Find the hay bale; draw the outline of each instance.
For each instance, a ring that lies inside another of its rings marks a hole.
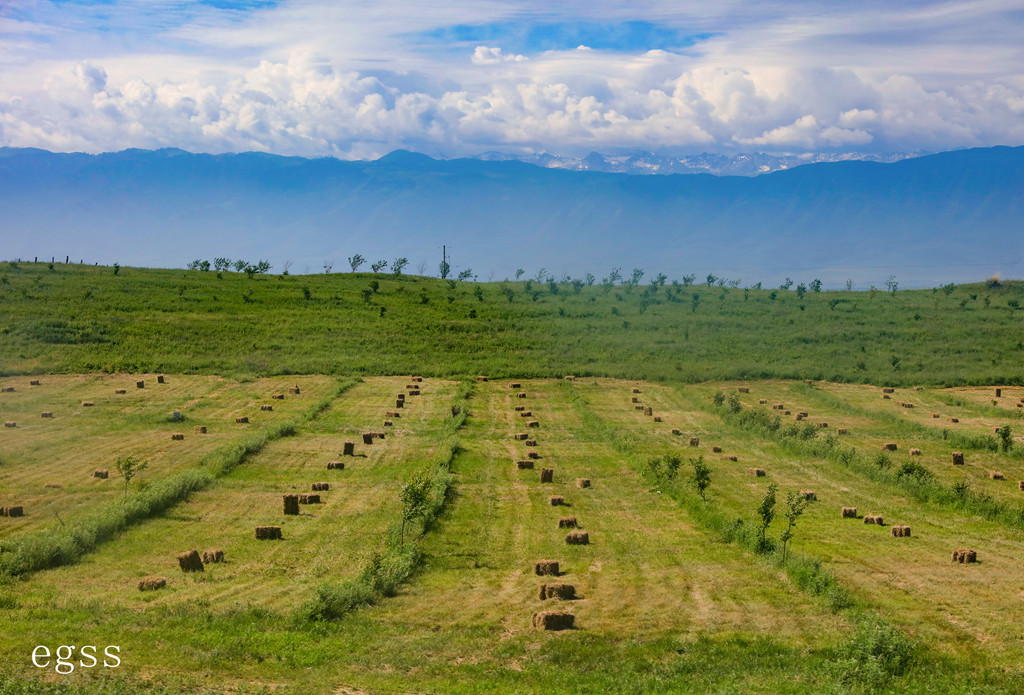
[[[805,417],[801,414],[799,413],[795,416],[795,420],[800,421],[802,421],[804,418]]]
[[[574,381],[576,380],[576,376],[574,375],[568,375],[564,376],[564,378],[565,380]]]
[[[576,595],[574,585],[563,583],[551,583],[540,585],[539,596],[540,600],[547,600],[551,599],[558,600],[572,600],[576,599]]]
[[[224,561],[224,550],[220,548],[212,548],[204,551],[202,557],[203,563],[206,564],[219,563]]]
[[[421,395],[421,391],[418,389],[408,390],[408,395],[411,396],[416,396]]]
[[[898,447],[896,443],[889,442],[882,445],[882,450],[891,451],[896,451]]]
[[[515,412],[521,412],[525,411],[525,406],[515,406],[514,409]]]
[[[539,576],[558,576],[560,573],[558,561],[539,561],[535,563],[535,574]]]
[[[273,406],[269,404],[262,404],[261,407],[261,411],[273,411]]]
[[[157,378],[157,382],[161,384],[162,384],[166,383],[164,375],[158,375]]]
[[[994,471],[989,471],[989,478],[995,480],[1005,480],[1005,477],[1003,473]]]
[[[257,526],[255,529],[255,538],[258,540],[282,540],[281,527],[279,526]]]
[[[936,419],[940,417],[940,414],[938,413],[934,413],[934,411],[931,415],[932,419]]]
[[[530,460],[518,460],[517,463],[517,468],[520,470],[534,470],[534,461]]]
[[[8,393],[9,392],[14,392],[16,388],[12,387],[8,386],[9,387],[4,387],[0,388],[0,392]]]
[[[977,562],[977,554],[975,550],[962,548],[953,551],[952,561],[964,564],[975,563]]]
[[[715,445],[711,447],[711,451],[714,453],[721,453],[723,449],[719,446]]]
[[[242,417],[237,417],[235,420],[236,424],[245,424],[249,423],[249,420],[247,416],[240,416]]]
[[[88,401],[83,401],[82,404],[83,407],[93,407],[95,403]]]
[[[207,432],[207,427],[205,426],[198,425],[194,427],[194,433],[199,434],[206,434]]]
[[[922,453],[921,449],[917,448],[912,448],[908,451],[911,456],[920,456],[923,454]]]
[[[114,395],[123,395],[127,393],[127,390],[123,388],[119,388],[121,389],[115,389],[114,393],[116,394]]]
[[[198,550],[194,549],[190,551],[178,554],[177,558],[181,572],[200,572],[204,571],[204,566]]]
[[[17,426],[16,421],[5,421],[4,426],[6,428],[16,428]]]
[[[883,393],[888,394],[893,394],[894,392],[894,388],[891,388],[887,387],[882,389]]]
[[[641,392],[640,388],[634,387],[631,389],[631,393],[636,394],[640,394]]]
[[[53,412],[51,411],[44,411],[40,414],[42,418],[53,418]]]
[[[654,416],[653,421],[656,423],[661,423],[662,421],[662,417],[660,416]]]
[[[109,471],[105,469],[96,469],[94,472],[93,477],[101,479],[109,479]]]
[[[143,389],[145,385],[145,384],[144,380],[138,380],[136,383],[136,387],[139,389]]]
[[[790,410],[786,410],[782,413],[786,416],[788,416],[792,413],[791,412]]]
[[[766,473],[764,469],[758,468],[748,468],[747,471],[748,474],[754,477],[765,477]]]
[[[841,512],[841,518],[857,518],[857,509],[853,507],[842,507]]]
[[[542,468],[540,475],[540,483],[553,483],[553,476],[554,470],[550,468]]]
[[[528,439],[524,441],[524,445],[528,447],[536,447],[537,445],[537,440],[533,439]]]
[[[527,398],[527,393],[525,392],[520,392],[516,394],[517,398],[523,399]]]
[[[914,408],[914,404],[910,402],[904,402],[906,403],[901,403],[901,406],[905,408]]]
[[[554,611],[542,611],[534,614],[532,620],[532,624],[534,628],[545,630],[557,631],[569,629],[573,629],[574,625],[574,615],[568,612]]]
[[[584,478],[576,478],[576,486],[581,489],[586,488],[591,488],[591,483],[590,479]]]
[[[344,462],[340,461],[332,461],[327,463],[327,470],[344,470],[345,466]]]
[[[778,410],[784,410],[784,408],[785,408],[783,403],[778,403],[773,406],[773,409]]]
[[[419,376],[414,376],[410,379],[414,382],[415,382],[419,383],[423,381],[423,377]]]
[[[726,455],[722,457],[722,460],[732,461],[733,462],[737,462],[738,460],[737,456],[733,455]]]
[[[390,419],[396,419],[400,418],[401,414],[395,411],[389,411],[385,413],[385,417],[389,418]]]
[[[166,587],[166,579],[163,577],[154,576],[150,575],[145,577],[138,582],[138,591],[153,591]]]
[[[845,428],[837,428],[837,434],[842,435],[846,435],[849,431]]]
[[[551,506],[565,506],[565,500],[563,496],[549,496],[549,502]]]
[[[995,397],[997,398],[1001,398],[1001,388],[996,388],[995,391]]]
[[[0,507],[0,516],[15,517],[22,517],[24,514],[22,505],[14,505],[10,506]]]
[[[530,459],[537,460],[541,458],[541,456],[538,452],[534,451],[529,451],[531,452],[527,452],[527,457]]]
[[[288,493],[283,495],[283,513],[286,515],[299,515],[299,494]]]
[[[797,413],[797,415],[803,418],[807,418],[809,415],[807,412],[801,411]]]
[[[518,433],[514,435],[513,434],[513,439],[517,441],[523,441],[529,438],[529,434],[527,433]]]
[[[284,400],[285,396],[284,394],[275,394],[270,397],[273,399],[280,400]]]
[[[821,422],[817,424],[819,428],[828,428],[828,423],[826,422]]]
[[[404,399],[397,399],[395,405],[396,408],[404,408]]]
[[[883,394],[882,397],[882,399],[889,400],[890,398],[891,397],[887,394]]]
[[[800,497],[808,501],[816,501],[817,499],[815,491],[805,490],[800,490],[799,493]]]
[[[327,482],[313,482],[311,485],[311,489],[314,491],[328,491],[330,488],[330,484]]]
[[[648,406],[643,408],[643,412],[645,416],[651,416],[653,413],[652,407]]]
[[[964,465],[964,456],[963,452],[952,452],[952,465]]]
[[[894,537],[910,537],[911,533],[910,527],[902,525],[896,525],[891,527],[891,535]]]
[[[367,432],[362,434],[362,440],[364,445],[372,445],[374,438],[372,434]]]
[[[54,483],[46,483],[43,488],[47,488],[62,489],[63,487],[62,485]]]
[[[343,447],[343,451],[342,455],[347,456],[354,456],[354,442],[344,442]]]
[[[532,417],[532,412],[530,411],[525,411],[525,410],[520,412],[520,416],[523,417]]]
[[[393,421],[391,420],[385,419],[383,422],[383,426],[386,427],[393,426]]]
[[[299,386],[295,384],[295,386],[289,388],[289,394],[295,395],[299,395],[301,394],[301,390]]]
[[[952,423],[959,423],[959,419],[954,417],[952,417],[948,420]]]
[[[521,388],[521,383],[517,382],[514,382],[510,383],[510,388],[514,389],[518,389]]]
[[[865,515],[862,521],[866,524],[884,525],[883,517],[879,515]]]
[[[632,397],[631,398],[631,403],[634,404],[640,403],[640,399],[638,397],[634,396]]]
[[[172,440],[176,441],[180,441],[184,440],[184,434],[182,433],[173,433],[171,437]]]
[[[671,431],[672,434],[676,436],[681,436],[682,433],[680,429],[674,427]]]
[[[558,526],[560,528],[578,528],[578,525],[576,517],[573,516],[569,517],[562,517],[559,519]]]
[[[320,504],[321,500],[320,495],[315,493],[300,493],[299,496],[299,504]]]
[[[767,399],[759,399],[758,403],[761,405],[767,404]]]
[[[488,381],[488,377],[486,376],[477,376],[475,381],[482,382],[486,382]]]
[[[738,387],[737,390],[740,393],[749,393],[750,391],[749,387]]]
[[[1018,486],[1020,490],[1024,490],[1024,480],[1020,480],[1022,481],[1019,481]]]
[[[694,447],[696,447],[700,445],[700,439],[697,437],[691,437],[689,440],[689,446]]]
[[[640,411],[644,410],[644,406],[639,404],[635,405],[635,410],[640,410]]]
[[[565,538],[565,543],[572,545],[589,545],[589,536],[588,532],[577,530],[573,530],[568,533]]]
[[[539,421],[530,421],[526,424],[528,428],[538,428],[541,426],[540,425]]]

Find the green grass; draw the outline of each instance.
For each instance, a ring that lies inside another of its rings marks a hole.
[[[958,286],[951,294],[929,290],[886,292],[812,292],[801,298],[791,291],[689,286],[574,286],[569,283],[443,281],[424,277],[359,274],[248,277],[240,273],[122,268],[116,277],[109,267],[0,264],[0,375],[58,372],[167,372],[236,375],[324,374],[357,375],[419,373],[435,376],[500,375],[523,377],[576,374],[693,382],[715,379],[809,378],[841,382],[887,384],[1022,384],[1024,313],[1008,303],[1024,301],[1024,283]]]

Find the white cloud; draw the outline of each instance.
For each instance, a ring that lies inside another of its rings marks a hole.
[[[497,47],[477,46],[471,58],[472,63],[478,65],[485,65],[498,64],[508,62],[522,62],[528,60],[525,55],[508,54],[504,54],[501,48]]]

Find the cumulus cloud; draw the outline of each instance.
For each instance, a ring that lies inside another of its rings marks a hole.
[[[471,58],[472,64],[483,65],[498,64],[506,62],[522,62],[528,60],[526,56],[519,54],[503,54],[502,49],[498,47],[477,46]]]

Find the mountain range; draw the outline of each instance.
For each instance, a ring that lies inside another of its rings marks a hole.
[[[933,154],[889,163],[850,161],[814,163],[752,177],[700,174],[648,176],[548,168],[520,161],[440,160],[400,150],[372,162],[287,157],[258,153],[210,155],[172,149],[99,154],[61,154],[32,149],[0,148],[0,258],[82,260],[87,263],[182,267],[194,258],[267,258],[278,273],[289,263],[292,273],[346,270],[346,258],[358,253],[372,260],[408,257],[408,271],[436,274],[444,245],[455,273],[469,268],[480,280],[509,278],[520,267],[530,276],[543,268],[555,276],[593,273],[600,279],[613,267],[646,269],[649,277],[661,271],[671,278],[709,273],[748,284],[822,279],[827,287],[880,285],[892,274],[903,287],[981,280],[994,273],[1019,278],[1024,270],[1024,147],[996,147]]]

